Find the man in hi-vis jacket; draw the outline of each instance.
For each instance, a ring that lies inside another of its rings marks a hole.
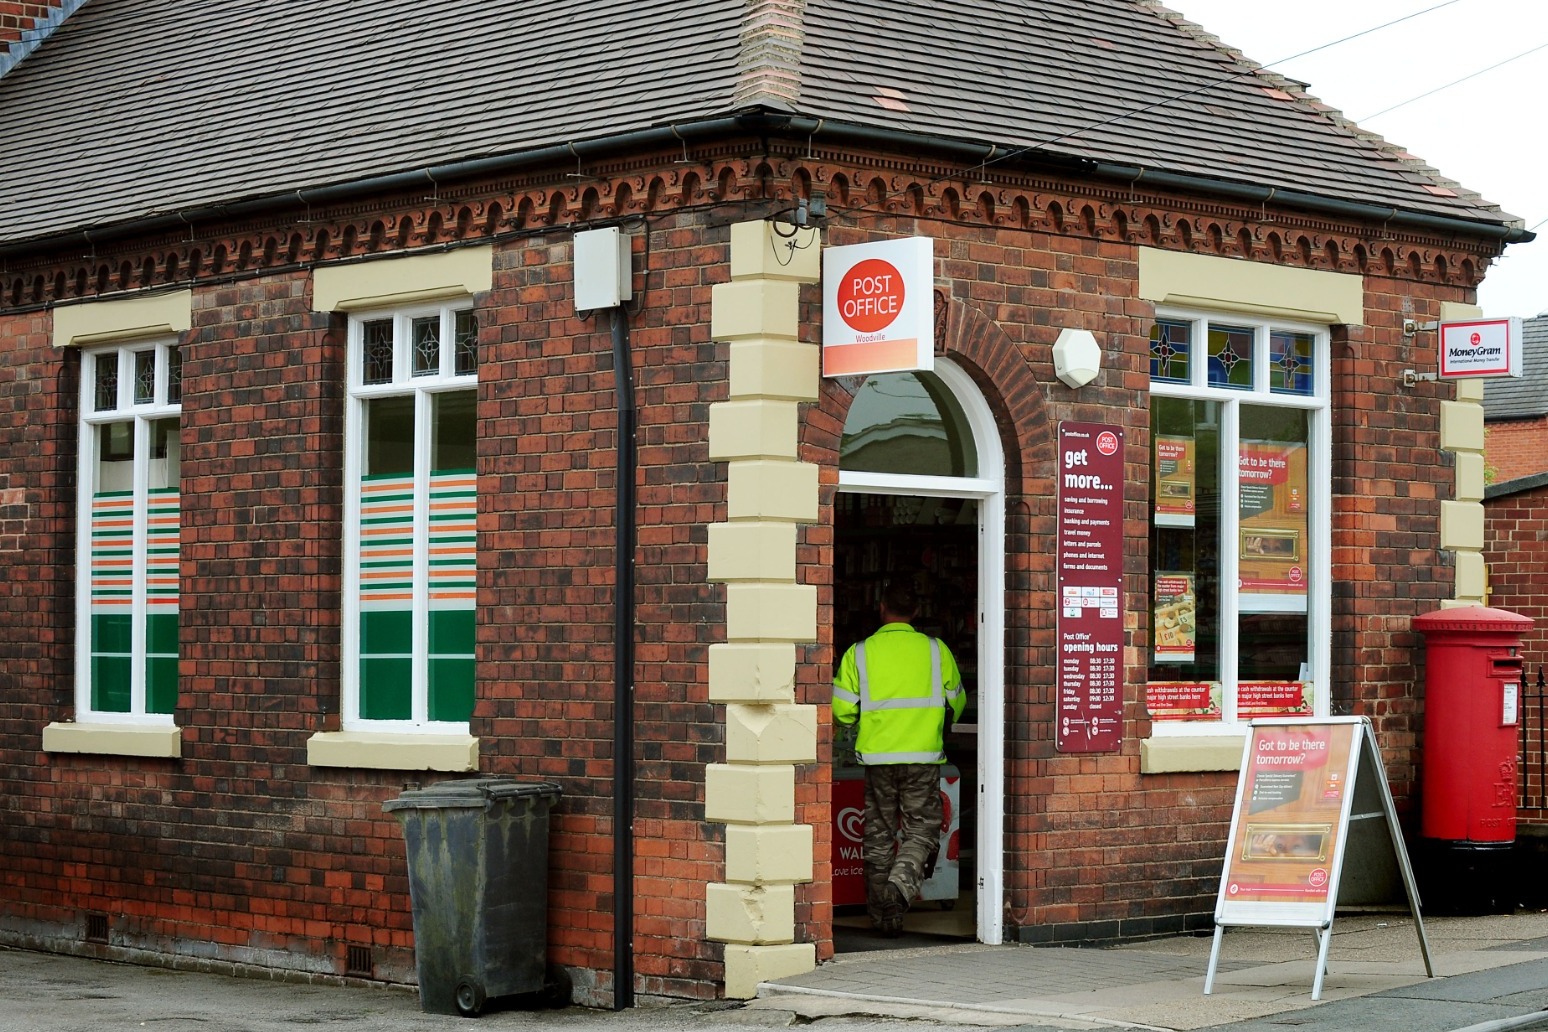
[[[894,583],[884,591],[880,606],[881,628],[845,653],[834,681],[832,712],[836,723],[857,725],[856,756],[865,769],[865,825],[863,853],[869,915],[874,926],[891,936],[901,932],[903,917],[925,877],[925,866],[939,842],[943,811],[939,787],[940,768],[946,761],[943,738],[948,707],[953,720],[960,718],[966,702],[957,665],[947,645],[915,630],[910,623],[918,613],[918,600],[910,584]]]

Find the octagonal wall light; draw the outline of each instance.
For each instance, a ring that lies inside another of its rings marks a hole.
[[[1101,350],[1093,334],[1087,330],[1066,328],[1061,331],[1053,347],[1052,354],[1056,376],[1070,388],[1077,389],[1093,381],[1101,370]]]

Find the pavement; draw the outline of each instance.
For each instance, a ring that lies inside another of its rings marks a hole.
[[[1341,914],[1335,919],[1321,1000],[1311,1000],[1317,941],[1309,929],[1234,929],[1225,933],[1212,994],[1202,993],[1212,938],[1187,936],[1107,948],[995,946],[921,936],[871,943],[840,937],[850,951],[804,975],[763,983],[756,1000],[668,1004],[645,999],[631,1011],[611,1012],[572,1007],[544,1010],[493,1001],[475,1027],[553,1032],[742,1032],[820,1022],[834,1032],[904,1032],[927,1025],[934,1031],[1010,1028],[1036,1032],[1119,1029],[1279,1032],[1304,1024],[1326,1032],[1361,1032],[1391,1028],[1407,1032],[1495,1032],[1548,1026],[1548,912],[1520,912],[1480,917],[1429,917],[1424,920],[1435,977],[1429,978],[1410,915]],[[474,1027],[456,1016],[423,1013],[412,990],[361,985],[312,984],[151,967],[0,948],[0,1032],[94,1032],[147,1028],[162,1032],[289,1032],[321,1024],[339,1032],[439,1032]]]
[[[847,953],[809,973],[761,984],[755,1007],[789,1008],[805,1019],[854,1012],[1061,1030],[1116,1028],[1183,1030],[1224,1028],[1244,1032],[1307,1024],[1325,1030],[1400,1027],[1407,1032],[1446,1032],[1478,1025],[1497,1029],[1548,1026],[1548,912],[1521,912],[1473,917],[1427,917],[1423,922],[1435,978],[1428,976],[1417,930],[1410,914],[1341,914],[1335,919],[1320,1001],[1312,998],[1318,943],[1315,932],[1304,928],[1235,928],[1225,931],[1211,994],[1203,993],[1213,936],[1173,937],[1107,949],[984,945],[975,943]]]

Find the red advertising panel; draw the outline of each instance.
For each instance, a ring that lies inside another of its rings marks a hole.
[[[1195,681],[1153,681],[1146,684],[1145,695],[1147,712],[1153,721],[1178,720],[1219,719],[1221,715],[1221,691],[1219,682]]]
[[[1099,424],[1064,422],[1059,424],[1058,515],[1058,560],[1059,590],[1056,749],[1066,752],[1098,752],[1119,750],[1122,736],[1123,612],[1122,588],[1123,558],[1122,509],[1124,478],[1123,434],[1120,428]]]
[[[1313,711],[1312,700],[1313,696],[1312,685],[1308,682],[1294,681],[1245,681],[1238,684],[1238,707],[1237,714],[1239,718],[1294,716],[1310,716]]]

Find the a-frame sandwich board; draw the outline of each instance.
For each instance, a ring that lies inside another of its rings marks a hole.
[[[1420,899],[1370,721],[1364,717],[1256,719],[1249,724],[1215,913],[1215,933],[1203,993],[1211,994],[1224,931],[1229,927],[1306,927],[1316,934],[1318,948],[1312,1000],[1320,1000],[1336,907],[1391,901],[1400,882],[1415,924],[1427,975],[1434,973],[1420,910]]]

